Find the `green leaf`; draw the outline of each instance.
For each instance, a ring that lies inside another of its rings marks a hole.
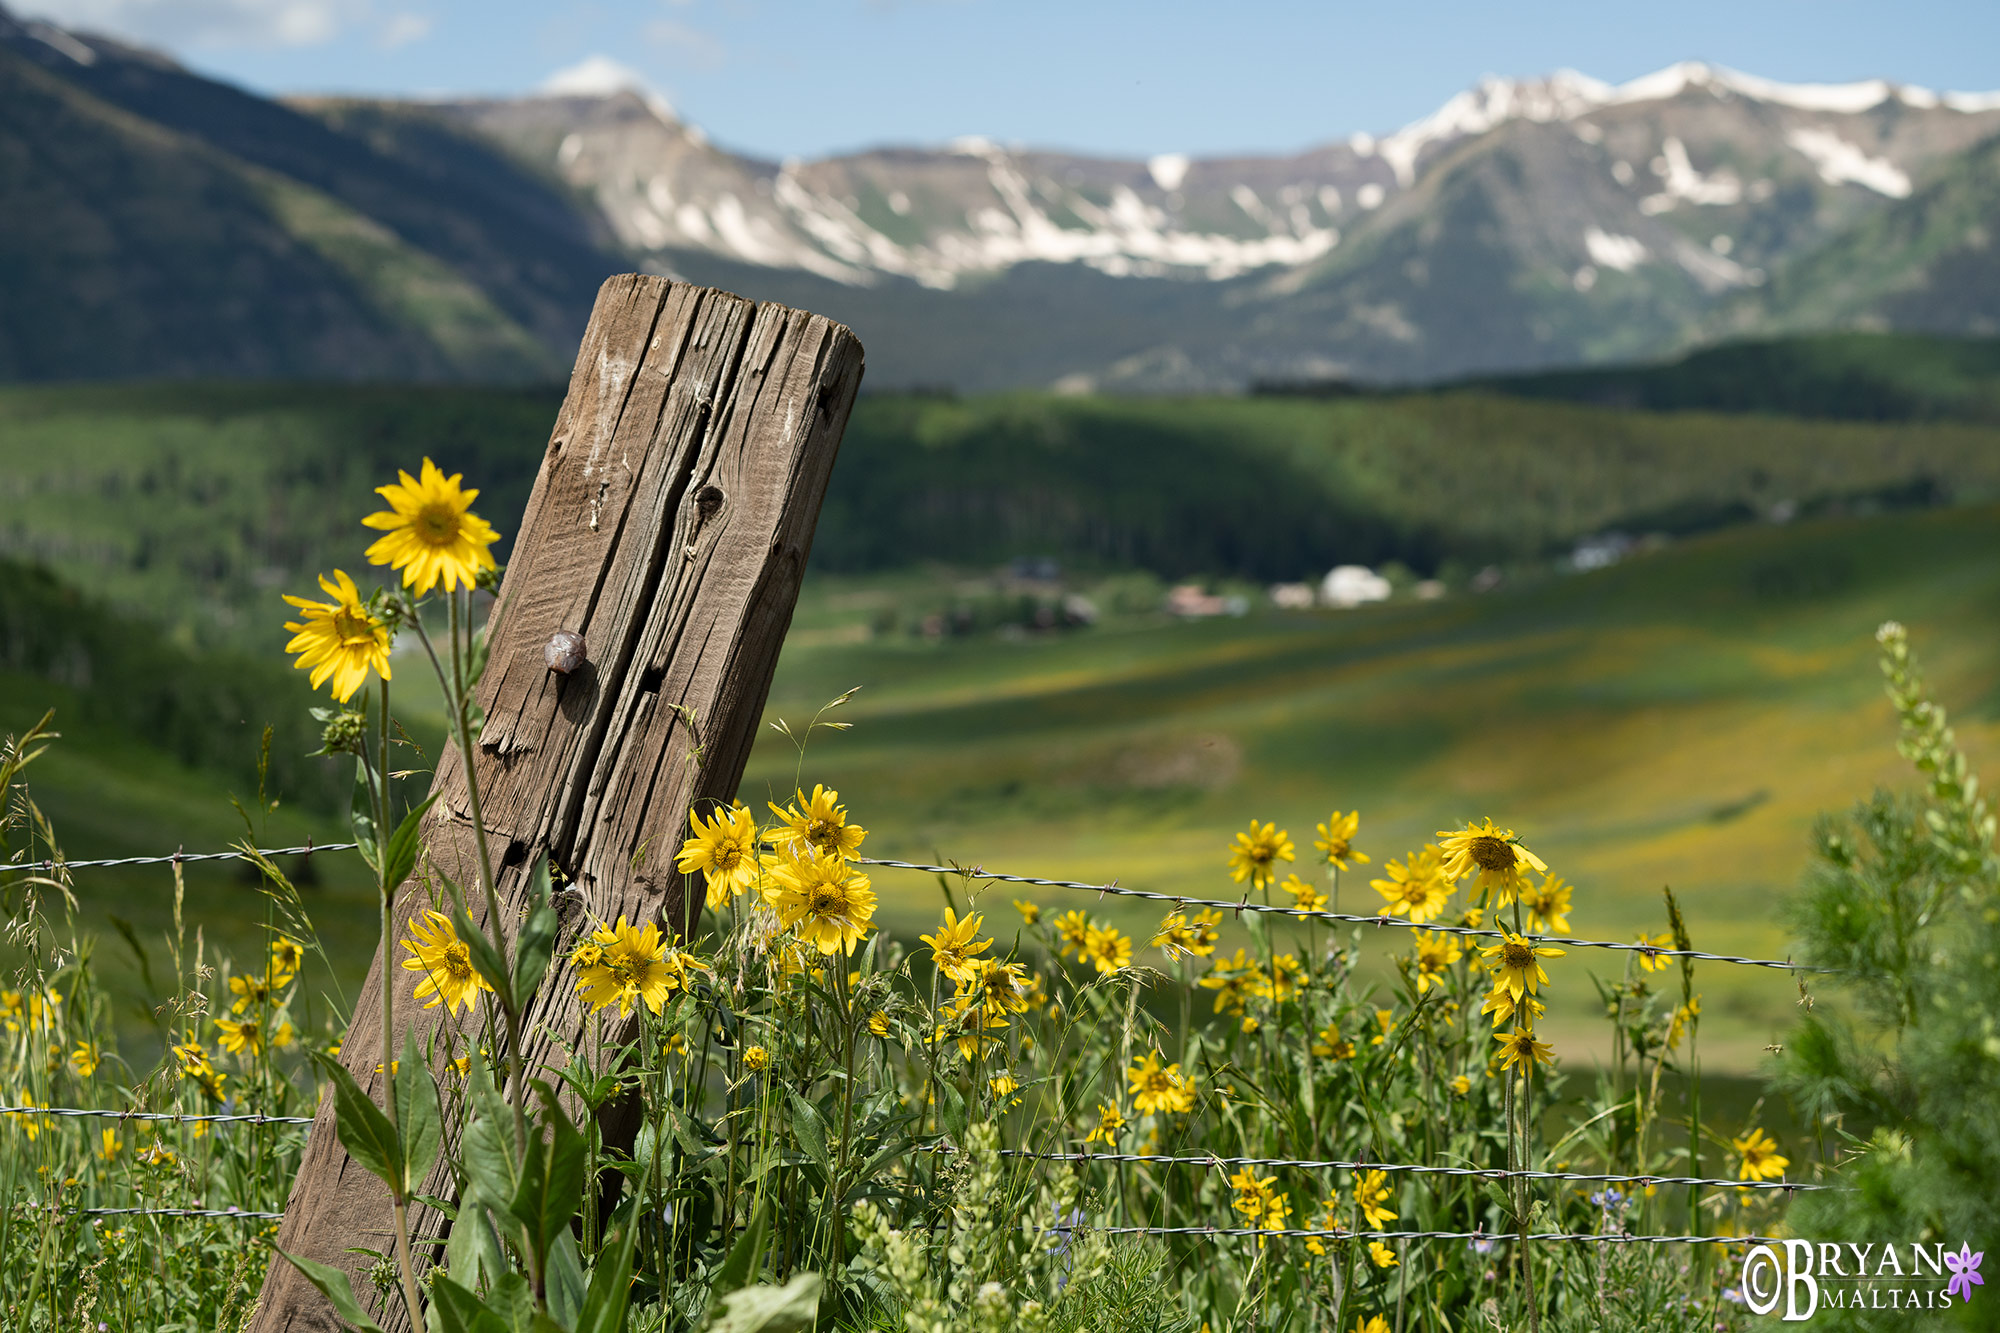
[[[529,1333],[536,1313],[533,1295],[525,1276],[510,1272],[494,1283],[488,1295],[488,1307],[499,1315],[511,1333]]]
[[[329,1265],[300,1257],[278,1249],[278,1253],[295,1267],[327,1298],[341,1318],[366,1333],[381,1333],[379,1326],[365,1313],[353,1291],[350,1278],[345,1272]]]
[[[962,1138],[968,1126],[968,1114],[964,1098],[954,1083],[941,1079],[938,1083],[939,1121],[955,1137]]]
[[[723,1312],[708,1325],[705,1333],[809,1333],[817,1318],[822,1279],[818,1273],[800,1273],[782,1287],[761,1285],[743,1288],[725,1297]]]
[[[511,1009],[515,1008],[512,991],[504,960],[489,937],[474,925],[461,903],[462,894],[453,892],[450,913],[457,935],[468,947],[471,962],[475,970],[494,988],[504,1007]]]
[[[600,1250],[574,1328],[574,1333],[622,1333],[629,1304],[635,1245],[638,1231],[636,1206],[630,1200],[614,1215],[612,1233]]]
[[[710,1309],[713,1314],[727,1295],[745,1286],[758,1270],[769,1222],[768,1200],[758,1210],[750,1225],[741,1235],[718,1270],[710,1290]]]
[[[549,1135],[530,1135],[524,1169],[517,1187],[508,1204],[508,1211],[524,1228],[527,1243],[540,1261],[546,1259],[557,1232],[566,1230],[581,1201],[586,1170],[585,1142],[563,1111],[553,1090],[541,1079],[531,1084],[544,1105]]]
[[[826,1141],[826,1126],[817,1108],[799,1093],[788,1090],[792,1112],[792,1127],[801,1145],[814,1162],[831,1178],[833,1174],[833,1165]]]
[[[549,1261],[544,1277],[547,1304],[550,1312],[559,1323],[566,1326],[574,1323],[585,1294],[586,1281],[580,1252],[573,1232],[565,1225],[555,1233],[549,1252]]]
[[[405,1193],[396,1131],[386,1116],[359,1087],[340,1061],[315,1050],[309,1052],[333,1083],[336,1106],[336,1127],[338,1138],[351,1158],[382,1180],[400,1197]]]
[[[476,1200],[469,1189],[467,1196],[461,1203],[458,1216],[452,1227],[444,1256],[444,1264],[448,1272],[458,1274],[475,1290],[482,1285],[490,1285],[509,1270],[484,1201]]]
[[[407,1031],[395,1078],[397,1122],[406,1193],[419,1187],[437,1159],[441,1143],[442,1119],[438,1088],[432,1071],[419,1052],[414,1031]]]
[[[420,804],[408,811],[389,841],[386,857],[386,870],[381,871],[385,883],[392,889],[408,878],[414,867],[418,850],[420,826],[424,815],[441,794],[434,792]]]
[[[350,825],[362,856],[371,869],[379,873],[382,862],[379,840],[379,830],[376,823],[371,772],[365,760],[357,757],[355,781],[350,804]]]
[[[471,1291],[461,1285],[446,1273],[432,1278],[430,1313],[438,1333],[510,1333],[508,1324],[489,1308]]]
[[[531,873],[529,890],[530,912],[517,937],[515,956],[515,994],[525,1002],[537,992],[550,964],[552,953],[560,928],[560,920],[552,905],[552,890],[548,859],[545,853],[538,857]]]
[[[470,1053],[466,1083],[467,1099],[474,1113],[461,1140],[463,1164],[467,1177],[466,1198],[475,1198],[496,1209],[505,1210],[519,1186],[522,1170],[515,1148],[511,1111],[493,1085],[484,1054],[476,1049]]]

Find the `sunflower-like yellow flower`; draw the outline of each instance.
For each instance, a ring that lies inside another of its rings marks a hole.
[[[281,934],[270,946],[271,959],[267,969],[274,985],[281,987],[286,984],[302,970],[305,949],[303,945]]]
[[[780,856],[770,872],[777,887],[773,900],[782,928],[796,930],[800,938],[823,954],[852,953],[858,942],[870,932],[877,899],[868,876],[852,869],[840,854],[813,854],[803,857]]]
[[[1294,954],[1277,954],[1271,960],[1269,972],[1259,970],[1251,977],[1251,994],[1276,1004],[1288,1003],[1296,994],[1304,978],[1304,966]]]
[[[1125,1072],[1136,1111],[1144,1115],[1162,1111],[1184,1113],[1193,1112],[1196,1100],[1195,1084],[1181,1073],[1178,1062],[1162,1066],[1158,1052],[1154,1051],[1135,1061]]]
[[[1458,961],[1464,952],[1456,936],[1432,931],[1416,932],[1414,960],[1418,995],[1425,994],[1432,986],[1440,983],[1448,967]]]
[[[1012,1095],[1018,1091],[1020,1084],[1009,1074],[1003,1073],[988,1080],[989,1090],[996,1100],[1006,1101],[1010,1105],[1019,1105],[1022,1099]]]
[[[1386,1317],[1379,1313],[1364,1319],[1358,1316],[1354,1328],[1348,1333],[1393,1333],[1392,1326]]]
[[[1501,1043],[1500,1066],[1504,1069],[1519,1065],[1524,1073],[1530,1071],[1537,1065],[1544,1062],[1553,1063],[1555,1057],[1551,1046],[1536,1039],[1531,1029],[1517,1028],[1509,1033],[1494,1033],[1494,1039]]]
[[[848,822],[845,806],[839,804],[838,791],[817,784],[810,798],[798,790],[794,802],[782,808],[774,803],[768,805],[782,823],[770,830],[770,840],[782,850],[789,847],[799,856],[801,844],[819,855],[837,855],[845,859],[855,859],[866,834],[865,828]]]
[[[1123,1113],[1115,1101],[1111,1103],[1099,1103],[1098,1122],[1085,1136],[1084,1143],[1102,1142],[1109,1146],[1115,1146],[1117,1136],[1124,1128],[1127,1122]]]
[[[1052,923],[1058,946],[1059,956],[1066,958],[1074,955],[1081,961],[1083,957],[1083,949],[1090,926],[1086,913],[1077,909],[1071,909],[1056,917]]]
[[[1029,900],[1015,898],[1012,903],[1022,917],[1025,924],[1032,926],[1038,923],[1041,910],[1039,904]]]
[[[1517,1004],[1526,996],[1534,994],[1539,985],[1547,984],[1548,978],[1538,960],[1542,958],[1563,956],[1566,951],[1539,945],[1513,932],[1503,930],[1502,942],[1481,949],[1481,953],[1493,970],[1495,991],[1509,991]]]
[[[182,1077],[195,1083],[211,1101],[220,1101],[223,1096],[223,1086],[228,1075],[214,1069],[203,1047],[198,1042],[188,1042],[171,1047],[172,1054],[176,1057]]]
[[[577,989],[594,1014],[617,1002],[621,1019],[629,1016],[636,1004],[644,1004],[651,1012],[658,1014],[673,991],[687,988],[689,962],[686,955],[665,945],[657,924],[649,921],[639,928],[629,925],[622,914],[614,926],[599,927],[589,941],[599,949],[596,963],[578,968]]]
[[[1010,1024],[1004,1013],[995,1008],[977,1003],[972,995],[962,993],[954,996],[939,1008],[936,1025],[926,1040],[933,1045],[948,1040],[956,1044],[962,1058],[971,1063],[983,1055],[987,1045],[995,1040],[988,1033],[1007,1028]]]
[[[260,1009],[269,1006],[272,1002],[275,990],[285,983],[272,973],[268,972],[262,975],[246,974],[232,976],[229,980],[229,989],[236,998],[231,1005],[232,1012],[242,1014],[254,1007]]]
[[[1381,1230],[1399,1215],[1389,1204],[1393,1194],[1385,1173],[1379,1170],[1367,1170],[1357,1175],[1351,1195],[1369,1229]]]
[[[1441,872],[1442,854],[1436,845],[1426,845],[1422,850],[1411,855],[1402,862],[1391,860],[1384,865],[1386,878],[1370,880],[1370,886],[1384,898],[1386,911],[1416,922],[1429,922],[1441,912],[1452,891],[1451,881]]]
[[[333,697],[344,704],[364,684],[371,672],[384,681],[390,680],[390,635],[386,625],[363,605],[351,577],[337,569],[331,579],[320,575],[319,586],[332,601],[318,602],[285,594],[282,599],[300,610],[302,619],[283,626],[294,634],[284,651],[298,655],[294,668],[310,671],[309,686],[315,690],[331,677]]]
[[[1337,1025],[1330,1024],[1320,1030],[1310,1048],[1311,1053],[1316,1056],[1341,1060],[1353,1059],[1357,1053],[1353,1042],[1342,1037]]]
[[[880,1010],[874,1010],[868,1017],[866,1023],[867,1029],[872,1035],[883,1038],[889,1037],[892,1031],[890,1018],[886,1011]]]
[[[430,997],[424,1008],[435,1008],[442,1002],[453,1015],[475,1004],[480,991],[492,992],[493,987],[474,969],[468,944],[459,938],[451,918],[433,909],[427,909],[422,919],[412,918],[410,925],[413,937],[399,941],[413,956],[402,960],[403,969],[423,974],[414,991],[414,998]]]
[[[972,1003],[981,1007],[1006,1013],[1024,1013],[1030,1008],[1030,981],[1022,965],[998,960],[982,960],[975,964],[975,973],[958,987],[958,993],[967,997]]]
[[[1229,1177],[1229,1183],[1234,1192],[1231,1207],[1250,1220],[1250,1225],[1255,1226],[1261,1221],[1275,1192],[1272,1188],[1276,1182],[1276,1176],[1258,1178],[1250,1167],[1243,1167]]]
[[[1294,845],[1287,832],[1279,829],[1274,822],[1262,823],[1253,819],[1247,832],[1237,833],[1229,855],[1229,868],[1232,879],[1239,883],[1247,881],[1256,889],[1266,888],[1275,877],[1277,862],[1296,860]]]
[[[742,1054],[742,1062],[745,1068],[752,1072],[760,1072],[768,1068],[771,1062],[770,1052],[761,1045],[752,1045],[745,1048]]]
[[[1636,951],[1640,967],[1647,972],[1656,972],[1674,965],[1675,959],[1660,952],[1674,947],[1673,937],[1666,932],[1650,935],[1640,931],[1636,937],[1637,943],[1644,947]]]
[[[292,1025],[286,1020],[267,1035],[264,1023],[258,1018],[235,1020],[225,1016],[216,1018],[215,1022],[220,1034],[219,1042],[228,1053],[241,1056],[246,1050],[253,1055],[262,1054],[268,1045],[273,1048],[284,1048],[292,1043],[294,1036]]]
[[[462,473],[446,477],[429,458],[424,458],[419,479],[399,471],[400,481],[376,488],[391,508],[362,518],[365,525],[385,532],[364,553],[371,563],[402,570],[404,584],[421,598],[441,582],[446,591],[473,587],[481,570],[497,568],[489,549],[500,534],[469,509],[479,491],[460,488]]]
[[[1318,1214],[1310,1219],[1308,1225],[1311,1229],[1327,1231],[1345,1231],[1337,1211],[1337,1192],[1331,1194],[1323,1203]],[[1328,1251],[1321,1237],[1307,1238],[1306,1248],[1315,1255],[1325,1255]]]
[[[1370,1257],[1375,1266],[1380,1269],[1396,1268],[1399,1262],[1394,1250],[1380,1240],[1371,1240],[1368,1246]]]
[[[975,976],[979,965],[976,956],[990,948],[994,941],[976,939],[983,923],[983,914],[974,911],[960,919],[949,904],[945,910],[944,922],[935,935],[921,935],[919,940],[931,946],[933,963],[939,972],[957,983],[969,981]]]
[[[87,1078],[91,1077],[102,1062],[103,1058],[99,1047],[93,1042],[86,1040],[80,1040],[70,1057],[71,1062],[81,1076]]]
[[[731,898],[744,892],[755,882],[759,871],[758,832],[750,810],[739,805],[726,809],[718,808],[708,820],[697,810],[689,810],[690,835],[676,856],[676,868],[683,874],[701,873],[705,880],[708,909],[720,912]]]
[[[1547,874],[1548,866],[1517,840],[1513,829],[1502,830],[1489,818],[1477,823],[1469,823],[1461,830],[1438,830],[1443,856],[1442,873],[1453,885],[1476,872],[1478,888],[1495,890],[1497,904],[1504,905],[1526,890],[1526,872],[1531,869],[1539,873]]]
[[[1302,911],[1316,912],[1325,910],[1329,901],[1328,896],[1294,874],[1289,876],[1279,887],[1292,897],[1294,907]]]
[[[1779,1154],[1777,1142],[1760,1127],[1752,1127],[1743,1136],[1732,1140],[1731,1145],[1740,1156],[1739,1179],[1753,1181],[1782,1178],[1789,1165],[1789,1159]]]
[[[1172,958],[1189,957],[1205,957],[1213,954],[1219,941],[1219,926],[1222,919],[1220,911],[1209,908],[1190,917],[1183,911],[1170,912],[1163,920],[1148,945],[1160,948]]]
[[[1468,1076],[1461,1074],[1455,1076],[1450,1080],[1448,1085],[1455,1096],[1464,1097],[1469,1094],[1471,1087],[1471,1081]]]
[[[1528,1028],[1533,1028],[1533,1023],[1547,1012],[1545,1003],[1532,994],[1518,999],[1512,991],[1496,985],[1486,997],[1479,1011],[1481,1015],[1492,1014],[1495,1029],[1509,1021]]]
[[[1530,929],[1540,932],[1567,933],[1570,928],[1567,916],[1570,911],[1573,888],[1556,875],[1545,875],[1540,885],[1525,892],[1522,901],[1527,910]]]
[[[1319,835],[1314,844],[1327,865],[1340,870],[1348,869],[1348,860],[1367,865],[1371,858],[1352,848],[1352,840],[1358,831],[1359,813],[1355,811],[1344,815],[1338,811],[1333,811],[1326,822],[1315,825]]]
[[[1216,959],[1209,973],[1200,979],[1200,986],[1216,991],[1213,1013],[1242,1013],[1248,997],[1258,992],[1263,980],[1261,966],[1240,947],[1231,959]]]
[[[1113,927],[1093,925],[1088,928],[1083,950],[1083,958],[1094,966],[1098,972],[1108,975],[1117,972],[1130,965],[1133,953],[1133,940]]]

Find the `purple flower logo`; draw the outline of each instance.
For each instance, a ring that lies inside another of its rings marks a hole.
[[[1978,1270],[1983,1259],[1983,1252],[1972,1252],[1968,1242],[1956,1253],[1946,1251],[1943,1255],[1946,1267],[1953,1273],[1946,1290],[1947,1296],[1956,1296],[1969,1302],[1973,1285],[1983,1285],[1984,1281]]]

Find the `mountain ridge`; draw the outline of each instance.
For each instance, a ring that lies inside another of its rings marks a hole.
[[[2000,193],[1987,187],[2000,137],[2000,94],[1943,93],[1896,83],[1783,84],[1691,61],[1615,86],[1567,70],[1536,80],[1487,79],[1398,131],[1328,141],[1288,156],[1108,158],[1004,146],[979,138],[776,163],[723,150],[659,99],[600,78],[521,99],[258,98],[112,40],[0,16],[0,92],[39,89],[49,142],[99,142],[121,172],[80,179],[62,228],[15,238],[9,263],[41,284],[0,296],[0,378],[216,374],[523,381],[560,375],[603,276],[637,267],[807,306],[852,324],[870,348],[878,383],[1148,392],[1235,391],[1263,378],[1414,382],[1669,355],[1709,339],[1864,326],[1982,334],[1999,312],[2000,262],[1978,239]],[[161,305],[155,354],[102,355],[106,307],[65,298],[65,284],[91,293],[131,284],[183,293]],[[18,143],[0,183],[0,208],[20,214],[69,167]],[[318,312],[205,318],[201,284]],[[272,276],[246,285],[220,236],[241,236]],[[183,234],[161,247],[120,216],[178,217]],[[178,166],[195,150],[213,190],[176,190]],[[48,310],[61,328],[37,350],[27,346]],[[1859,252],[1871,255],[1873,284],[1853,281]],[[93,229],[107,238],[88,255],[73,240]],[[1894,241],[1884,256],[1858,236]]]

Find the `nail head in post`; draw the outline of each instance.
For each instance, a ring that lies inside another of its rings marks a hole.
[[[575,631],[558,630],[551,637],[545,649],[545,659],[548,669],[566,674],[573,672],[586,662],[586,648],[583,636]]]

